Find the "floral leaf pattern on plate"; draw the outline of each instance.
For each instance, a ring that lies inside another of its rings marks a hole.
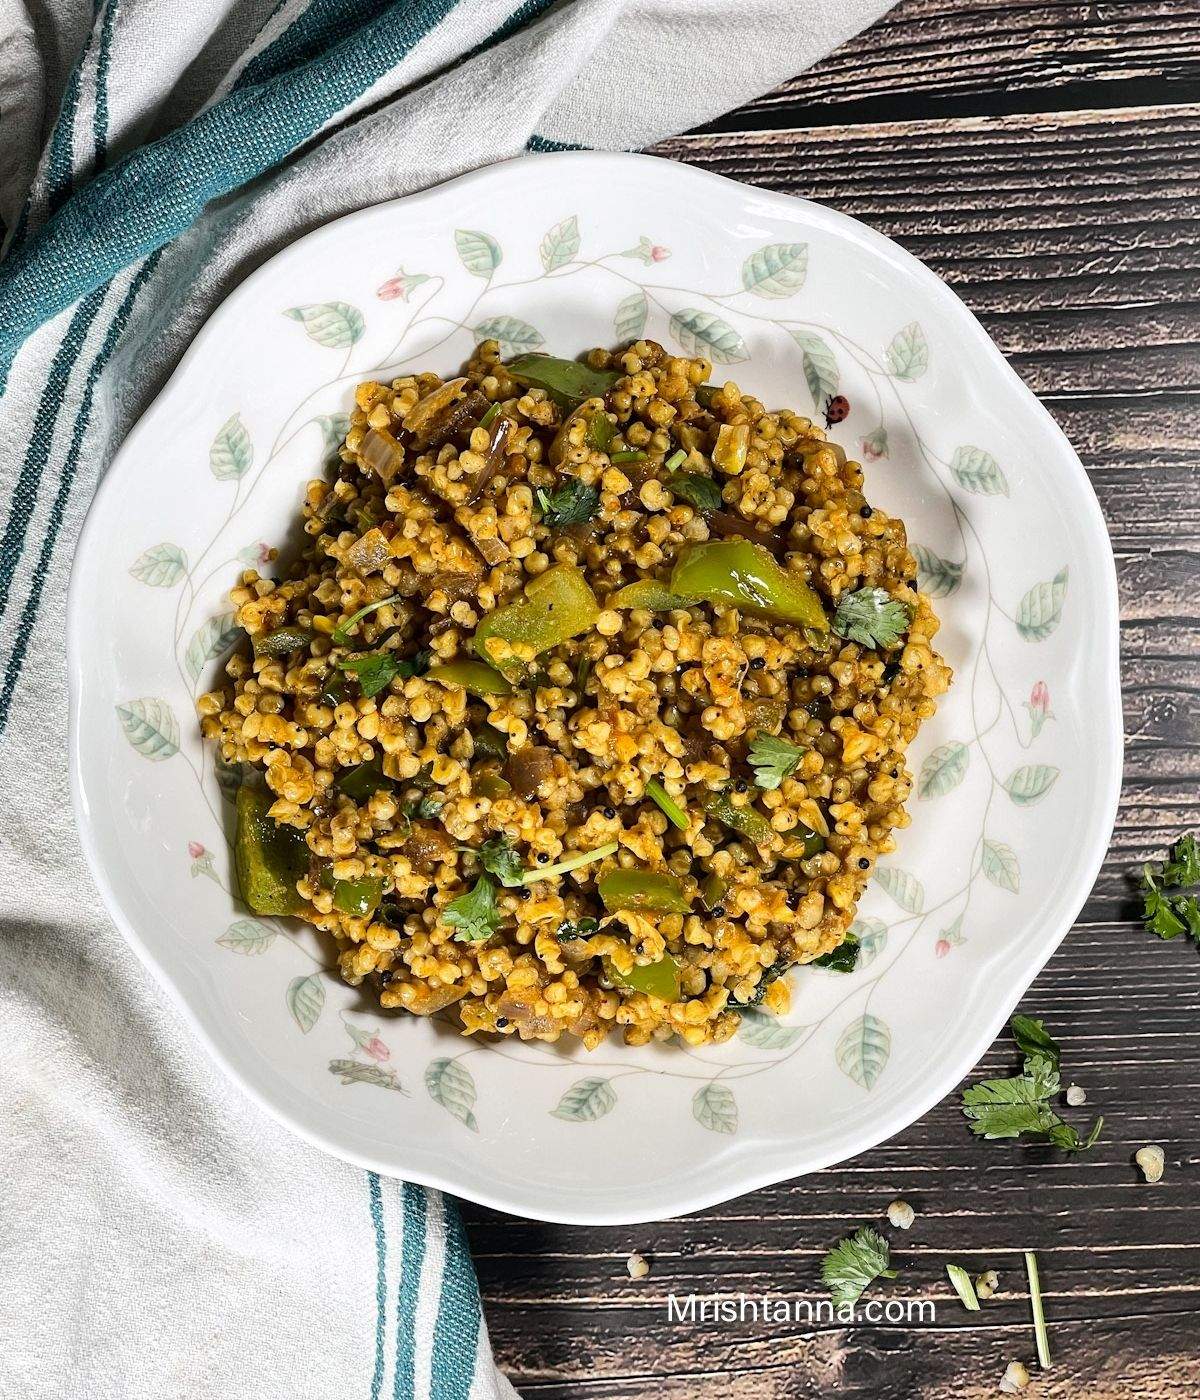
[[[259,955],[266,952],[277,937],[277,930],[256,920],[247,918],[234,922],[221,937],[216,940],[219,945],[239,954],[250,955]]]
[[[209,451],[209,463],[212,474],[218,481],[237,480],[249,470],[253,460],[253,448],[250,435],[236,412],[220,428],[214,438]]]
[[[431,1061],[427,1067],[424,1076],[425,1087],[430,1097],[471,1131],[478,1132],[478,1125],[473,1109],[477,1099],[477,1090],[473,1077],[459,1060],[441,1057]]]
[[[639,339],[644,335],[648,314],[648,301],[643,291],[636,291],[625,297],[619,304],[614,315],[614,332],[618,343]]]
[[[349,415],[343,412],[317,416],[314,421],[321,430],[324,446],[328,453],[337,451],[341,446],[349,430],[350,424]]]
[[[459,229],[454,234],[456,250],[467,271],[480,278],[489,278],[502,261],[502,251],[496,240],[488,234],[480,231]]]
[[[306,1034],[316,1025],[325,1004],[326,992],[324,981],[320,973],[293,978],[287,987],[286,1000],[289,1011],[300,1030]]]
[[[776,1017],[753,1008],[748,1008],[740,1012],[741,1022],[738,1033],[741,1041],[755,1048],[772,1050],[785,1048],[796,1042],[804,1028],[784,1025]]]
[[[821,336],[811,331],[793,328],[790,333],[802,353],[801,362],[806,382],[813,400],[814,408],[822,411],[828,397],[837,393],[840,380],[837,362],[833,352]]]
[[[876,881],[900,907],[911,913],[919,913],[924,905],[924,889],[922,883],[910,872],[892,866],[879,866],[876,870],[875,877]]]
[[[1011,846],[985,837],[982,843],[981,862],[984,875],[992,884],[1016,894],[1019,890],[1020,880],[1020,871],[1018,859]]]
[[[1049,791],[1060,775],[1060,769],[1047,765],[1040,764],[1019,766],[1005,781],[1003,786],[1014,803],[1021,806],[1030,806],[1040,801]]]
[[[179,724],[172,708],[166,701],[156,698],[141,698],[118,704],[115,709],[123,731],[129,743],[143,757],[156,762],[168,759],[179,751]]]
[[[134,578],[151,587],[171,587],[183,577],[187,567],[187,556],[179,546],[165,542],[145,550],[130,567],[129,572]]]
[[[925,799],[941,796],[958,786],[965,776],[969,761],[969,751],[966,745],[958,741],[950,741],[931,752],[922,764],[918,780],[918,798]]]
[[[696,308],[686,308],[673,314],[670,320],[670,332],[688,355],[709,358],[713,363],[728,364],[748,359],[746,347],[739,333],[723,319],[712,313]]]
[[[692,1111],[696,1121],[711,1131],[731,1135],[738,1131],[738,1111],[734,1095],[727,1085],[719,1081],[712,1081],[699,1088],[692,1098]]]
[[[573,214],[550,229],[542,240],[539,251],[544,270],[548,274],[573,260],[579,252],[581,242],[577,216]]]
[[[868,1090],[872,1089],[885,1068],[890,1055],[892,1041],[889,1027],[884,1021],[870,1013],[864,1013],[846,1027],[837,1041],[835,1057],[839,1067],[847,1076]]]
[[[509,355],[542,349],[546,341],[538,330],[527,322],[517,317],[502,315],[489,318],[474,327],[473,334],[477,343],[490,339],[498,340],[503,353]]]
[[[360,340],[364,332],[365,324],[363,315],[356,307],[341,301],[334,301],[290,308],[284,312],[285,316],[302,324],[307,335],[317,344],[329,349],[348,349]]]
[[[862,917],[854,920],[848,932],[859,940],[858,968],[862,968],[867,966],[877,958],[886,944],[888,931],[887,927],[881,920],[871,917]]]
[[[1042,642],[1055,631],[1061,620],[1068,584],[1068,569],[1064,566],[1051,581],[1038,583],[1023,596],[1018,608],[1016,622],[1018,632],[1027,642]]]
[[[779,299],[790,297],[800,290],[806,277],[808,261],[808,245],[803,243],[768,245],[749,255],[743,263],[741,275],[744,290],[764,298]]]
[[[562,1095],[555,1109],[551,1110],[552,1116],[568,1122],[588,1122],[595,1121],[611,1112],[617,1103],[617,1097],[609,1080],[597,1077],[589,1077],[575,1082]]]
[[[927,547],[919,544],[911,544],[910,548],[918,565],[918,587],[931,599],[946,597],[955,592],[961,583],[965,563],[957,563],[944,559]]]
[[[966,445],[956,448],[950,463],[951,474],[961,487],[976,494],[985,495],[1010,495],[1008,481],[995,458],[989,453],[977,447]]]
[[[929,366],[929,346],[924,332],[919,322],[913,321],[897,333],[887,348],[886,360],[889,373],[899,380],[913,382],[925,374]]]
[[[213,617],[199,627],[193,635],[185,653],[185,665],[193,684],[198,680],[206,664],[231,648],[241,635],[242,630],[236,621],[232,612]]]
[[[329,1072],[340,1077],[342,1084],[362,1083],[406,1094],[394,1069],[382,1067],[376,1064],[369,1064],[347,1058],[336,1058],[329,1061]]]

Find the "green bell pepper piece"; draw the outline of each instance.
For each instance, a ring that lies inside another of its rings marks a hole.
[[[555,564],[526,584],[523,597],[484,616],[474,635],[473,646],[478,655],[511,682],[520,681],[525,671],[524,663],[514,658],[497,661],[488,653],[487,642],[492,638],[528,646],[538,655],[592,628],[600,612],[600,607],[582,572],[572,565]]]
[[[309,629],[292,626],[282,626],[269,632],[257,635],[253,640],[253,648],[255,656],[281,657],[308,647],[314,635]]]
[[[608,910],[649,910],[665,913],[688,913],[692,905],[678,879],[666,873],[631,869],[615,869],[601,876],[598,882],[598,890],[602,901]]]
[[[460,687],[477,696],[494,695],[507,695],[512,693],[512,687],[502,674],[484,662],[467,659],[461,659],[432,667],[426,674],[426,679],[438,681],[448,686]]]
[[[375,791],[382,789],[393,789],[395,782],[384,774],[381,759],[376,758],[360,764],[339,775],[334,784],[338,791],[349,797],[357,803],[367,800]]]
[[[360,879],[348,880],[335,880],[333,884],[333,902],[336,909],[348,915],[362,917],[369,917],[379,905],[383,891],[383,880],[377,877],[365,877]]]
[[[796,829],[798,834],[802,834],[804,843],[802,855],[802,859],[807,859],[826,850],[826,840],[817,832],[802,826]]]
[[[722,904],[728,889],[728,881],[712,872],[705,878],[700,887],[701,898],[706,910],[711,911]]]
[[[592,397],[603,397],[623,375],[617,370],[594,370],[584,363],[541,354],[525,354],[507,363],[506,368],[511,376],[521,382],[545,390],[563,406],[572,406]]]
[[[507,740],[506,735],[494,726],[485,721],[473,735],[473,750],[475,759],[491,759],[503,762],[508,758]]]
[[[608,978],[616,985],[657,997],[670,1002],[678,1001],[680,996],[680,967],[672,955],[666,953],[658,961],[644,965],[636,965],[627,973],[621,973],[607,956],[601,960]]]
[[[268,789],[244,783],[238,790],[236,801],[237,824],[234,847],[236,873],[243,900],[254,913],[265,915],[295,915],[306,906],[296,888],[296,883],[309,872],[310,854],[303,832],[293,827],[277,823],[268,813],[276,798]]]
[[[589,419],[585,437],[588,447],[607,453],[615,437],[615,426],[604,411],[596,411]]]
[[[690,606],[698,600],[673,593],[663,582],[652,579],[642,579],[623,586],[608,598],[607,606],[614,609],[643,608],[652,611],[667,611]]]
[[[728,539],[689,545],[680,555],[671,574],[670,588],[675,593],[717,603],[724,603],[781,621],[797,623],[821,632],[828,631],[829,623],[819,596],[799,575],[783,568],[763,546],[746,539]]]
[[[738,834],[744,836],[755,845],[762,847],[770,844],[775,834],[770,822],[752,806],[736,806],[726,792],[710,792],[702,803],[703,810],[723,825]]]

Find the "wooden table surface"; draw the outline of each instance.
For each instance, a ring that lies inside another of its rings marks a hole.
[[[1060,1036],[1067,1070],[1106,1118],[1102,1144],[1080,1159],[969,1137],[954,1094],[901,1136],[836,1168],[777,1186],[681,1220],[626,1228],[577,1228],[518,1220],[471,1206],[465,1208],[498,1361],[527,1398],[720,1400],[818,1396],[937,1397],[992,1395],[1009,1359],[1030,1362],[1035,1397],[1196,1397],[1200,1386],[1200,955],[1184,942],[1162,943],[1140,931],[1128,873],[1200,817],[1200,82],[1200,0],[904,0],[883,21],[798,79],[704,131],[665,142],[657,153],[832,205],[893,237],[941,274],[965,299],[1080,452],[1108,521],[1120,579],[1126,747],[1125,787],[1111,852],[1078,923],[1021,1004]],[[848,1229],[879,1216],[897,1194],[914,1204],[918,1220],[897,1251],[906,1296],[943,1299],[936,1324],[819,1329],[751,1323],[719,1327],[668,1321],[667,1293],[817,1295],[821,1254]],[[1037,1374],[1020,1251],[1039,1251],[1054,1349],[1053,1370]],[[1007,1290],[971,1315],[947,1300],[945,1260],[997,1269]],[[1130,1157],[1147,1140],[1166,1148],[1167,1175],[1156,1187],[1142,1183]],[[624,1264],[631,1247],[652,1259],[650,1277],[633,1283]],[[1011,1047],[997,1043],[983,1067],[1009,1073]]]

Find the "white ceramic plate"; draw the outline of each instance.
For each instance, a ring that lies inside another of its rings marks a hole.
[[[216,1062],[273,1114],[311,1142],[354,1162],[530,1216],[574,1222],[631,1222],[685,1212],[843,1159],[883,1140],[919,1117],[970,1069],[1063,936],[1090,889],[1112,830],[1121,764],[1115,572],[1102,518],[1078,457],[962,304],[933,274],[887,239],[836,212],[655,159],[575,153],[522,159],[337,221],[278,254],[221,305],[119,454],[90,513],[74,569],[70,606],[72,778],[83,842],[105,901],[132,946],[181,1005]],[[912,823],[860,906],[861,967],[848,977],[813,969],[793,974],[794,1008],[785,1024],[754,1015],[731,1044],[701,1050],[609,1044],[597,1051],[461,1039],[445,1025],[383,1014],[322,970],[331,959],[310,931],[250,918],[230,895],[230,807],[196,727],[193,704],[236,639],[225,596],[239,569],[292,531],[303,488],[336,441],[357,380],[424,367],[453,371],[479,336],[568,355],[644,333],[715,361],[715,379],[732,377],[772,405],[819,410],[830,392],[847,394],[853,410],[834,436],[866,463],[870,497],[904,519],[945,625],[939,638],[958,680],[913,751]]]

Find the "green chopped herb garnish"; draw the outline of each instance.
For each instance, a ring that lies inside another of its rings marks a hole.
[[[785,739],[760,734],[749,745],[749,762],[754,771],[754,780],[757,786],[765,790],[778,789],[782,782],[794,772],[803,756],[805,749]]]
[[[537,490],[538,506],[542,514],[542,523],[551,528],[560,528],[589,521],[595,516],[599,508],[600,493],[596,487],[589,485],[577,478],[572,478],[551,494],[542,489]]]
[[[454,937],[457,941],[480,941],[493,935],[499,926],[501,917],[496,898],[496,887],[487,876],[483,875],[478,880],[472,890],[451,901],[442,912],[443,921],[455,930]]]
[[[1025,1251],[1024,1256],[1029,1284],[1031,1308],[1034,1322],[1036,1343],[1039,1365],[1044,1369],[1048,1369],[1051,1364],[1049,1341],[1043,1306],[1039,1271],[1035,1253],[1031,1251]]]
[[[680,448],[669,455],[664,462],[664,468],[668,473],[673,472],[686,460],[687,454],[685,450]]]
[[[829,952],[811,961],[809,966],[818,967],[839,973],[849,973],[855,970],[860,949],[859,939],[853,934],[849,932],[842,943]]]
[[[642,461],[646,460],[647,455],[645,451],[634,449],[624,449],[611,454],[610,459],[612,464],[617,465]]]
[[[650,779],[646,784],[646,794],[654,801],[667,817],[670,822],[680,830],[688,830],[689,822],[686,812],[665,790],[661,783],[656,779]]]
[[[371,698],[385,689],[394,677],[407,678],[424,673],[429,668],[432,652],[425,650],[408,659],[398,658],[391,652],[370,653],[344,658],[337,663],[342,669],[356,677],[364,697]]]
[[[527,885],[564,874],[586,865],[603,859],[617,851],[618,843],[614,841],[605,844],[591,851],[578,853],[555,864],[526,870],[522,878],[522,883]]]
[[[1172,847],[1169,857],[1164,862],[1148,862],[1143,868],[1141,879],[1144,924],[1147,930],[1168,941],[1185,933],[1200,944],[1200,900],[1195,887],[1200,884],[1200,848],[1194,835],[1188,834],[1177,840]]]
[[[964,1307],[970,1311],[980,1311],[980,1305],[973,1281],[967,1271],[959,1265],[953,1264],[947,1264],[946,1269],[949,1278]]]
[[[512,842],[503,833],[487,838],[478,849],[476,853],[482,867],[485,871],[494,876],[506,887],[515,887],[521,885],[524,868],[519,856]]]
[[[793,964],[781,957],[763,972],[751,997],[746,1001],[729,1000],[728,1007],[735,1010],[760,1007],[769,987],[787,972]]]
[[[720,486],[710,478],[698,472],[676,472],[666,478],[663,484],[675,497],[686,502],[702,513],[709,513],[720,509],[723,500]]]
[[[351,634],[361,620],[382,607],[402,601],[401,595],[393,595],[364,606],[351,615],[345,622],[334,628],[332,635],[333,642],[342,646],[349,645]]]
[[[908,605],[892,598],[883,588],[864,588],[844,596],[839,602],[831,624],[834,632],[865,647],[887,649],[895,646],[907,631],[911,622]]]
[[[573,939],[584,938],[589,936],[597,931],[599,924],[595,918],[585,917],[575,921],[567,920],[560,924],[555,935],[559,941],[568,941]]]
[[[876,1230],[864,1226],[831,1249],[824,1259],[822,1267],[822,1280],[829,1289],[835,1306],[853,1305],[872,1282],[879,1277],[896,1278],[896,1271],[890,1268],[890,1253],[888,1243]]]
[[[1024,1057],[1023,1074],[1006,1079],[985,1080],[964,1089],[962,1106],[973,1133],[990,1139],[1029,1136],[1044,1140],[1067,1152],[1083,1151],[1095,1144],[1104,1120],[1098,1117],[1085,1139],[1081,1138],[1077,1130],[1061,1118],[1049,1102],[1060,1093],[1060,1050],[1039,1020],[1016,1015],[1011,1022],[1013,1036]]]

